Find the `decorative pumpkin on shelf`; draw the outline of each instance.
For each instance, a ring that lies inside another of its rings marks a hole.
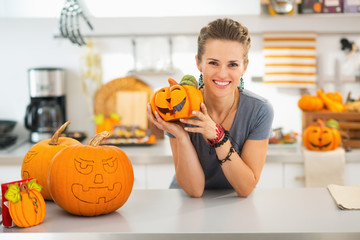
[[[340,103],[343,103],[343,98],[341,94],[339,93],[341,92],[335,91],[333,92],[327,92],[325,95],[332,100]]]
[[[305,149],[316,151],[325,151],[334,150],[338,148],[341,142],[341,136],[338,130],[334,128],[327,127],[323,121],[319,119],[318,119],[316,125],[312,125],[307,127],[304,132],[303,135],[303,145],[307,148]]]
[[[200,111],[200,105],[203,101],[203,97],[201,91],[197,87],[197,82],[194,76],[189,75],[185,75],[182,79],[179,84],[173,79],[169,78],[168,82],[171,86],[162,88],[154,93],[151,102],[151,107],[154,114],[156,110],[162,118],[166,121],[175,121],[181,118],[189,118],[194,117],[192,111]]]
[[[121,207],[127,200],[131,194],[134,180],[134,175],[132,165],[128,157],[120,148],[113,146],[99,145],[103,139],[111,135],[106,131],[96,135],[94,138],[89,141],[88,145],[72,145],[65,148],[54,157],[50,165],[48,177],[48,184],[51,195],[55,203],[68,212],[75,215],[90,216],[95,216],[112,212]]]
[[[301,110],[308,111],[318,111],[324,108],[324,104],[322,100],[322,99],[316,96],[306,95],[302,95],[298,102],[298,105]]]
[[[320,97],[324,103],[324,104],[329,111],[334,112],[341,112],[345,110],[345,109],[344,105],[340,102],[334,100],[330,98],[320,89],[319,88],[316,92],[318,97]]]
[[[121,117],[116,113],[113,113],[109,115],[111,116],[105,117],[105,115],[103,114],[97,114],[95,117],[94,121],[96,125],[95,128],[95,132],[96,134],[104,131],[113,132],[115,126],[120,125],[121,121]]]
[[[44,199],[41,194],[42,186],[36,183],[36,179],[33,179],[24,183],[19,186],[17,183],[8,185],[8,188],[4,196],[9,202],[9,212],[12,219],[15,224],[20,227],[28,227],[37,225],[43,221],[45,217],[46,213],[46,205]]]
[[[46,139],[39,142],[33,145],[27,153],[24,159],[22,164],[21,175],[22,179],[35,178],[43,188],[41,193],[46,200],[52,200],[49,191],[47,184],[47,178],[49,165],[54,155],[58,153],[61,150],[70,145],[77,144],[81,144],[80,142],[72,138],[66,137],[59,137],[60,135],[70,123],[69,121],[61,126],[53,135],[51,139]]]

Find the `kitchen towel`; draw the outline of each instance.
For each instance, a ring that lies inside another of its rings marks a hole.
[[[316,32],[263,32],[264,52],[264,60],[265,64],[264,69],[265,73],[263,78],[264,83],[271,84],[282,87],[309,88],[313,88],[316,87]]]
[[[311,151],[303,148],[303,156],[305,171],[305,187],[326,187],[330,184],[344,185],[345,159],[345,152],[343,148],[337,148],[336,150],[326,151]]]
[[[344,186],[333,184],[331,184],[327,187],[336,204],[339,208],[344,210],[345,209],[349,210],[352,209],[356,209],[360,210],[360,185],[352,186]]]

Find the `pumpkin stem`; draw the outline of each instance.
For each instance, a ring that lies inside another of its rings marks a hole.
[[[28,191],[28,187],[26,183],[21,183],[20,188],[20,192],[27,192]]]
[[[51,145],[58,145],[60,144],[58,140],[58,139],[60,135],[66,128],[66,127],[72,122],[68,121],[64,123],[53,135],[48,144]]]
[[[98,146],[101,142],[104,139],[110,136],[112,134],[107,131],[102,131],[104,132],[101,132],[95,135],[88,143],[89,146]]]
[[[324,121],[321,119],[317,119],[317,125],[322,128],[326,126]]]

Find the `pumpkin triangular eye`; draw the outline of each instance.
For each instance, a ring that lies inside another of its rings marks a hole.
[[[185,97],[183,100],[183,101],[180,102],[180,103],[173,107],[174,108],[174,112],[177,111],[181,111],[184,106],[186,99]]]
[[[314,129],[313,132],[314,133],[318,133],[318,129]]]

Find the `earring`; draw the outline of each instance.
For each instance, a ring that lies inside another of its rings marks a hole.
[[[203,79],[203,75],[201,72],[199,77],[198,84],[198,88],[201,89],[204,85]]]
[[[241,92],[244,90],[244,84],[243,77],[241,77],[240,81],[239,88]]]

